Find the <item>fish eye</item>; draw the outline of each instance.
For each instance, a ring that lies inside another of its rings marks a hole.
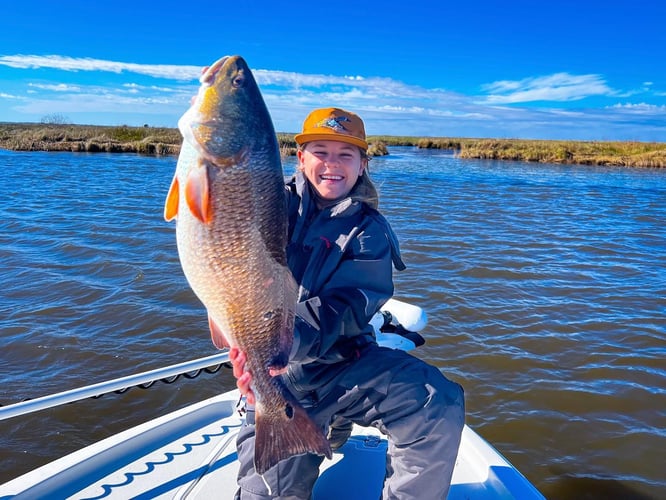
[[[232,82],[232,86],[236,88],[239,88],[243,86],[245,81],[245,77],[242,72],[241,72],[233,78]]]

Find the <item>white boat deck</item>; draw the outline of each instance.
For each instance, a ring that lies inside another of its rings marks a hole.
[[[236,488],[236,475],[238,464],[236,460],[235,437],[242,421],[235,408],[239,397],[238,391],[232,391],[190,406],[128,430],[73,453],[0,486],[0,500],[11,499],[65,498],[88,499],[118,498],[149,499],[211,498],[232,499]],[[325,460],[313,496],[314,500],[331,499],[374,499],[380,496],[385,464],[386,441],[375,429],[355,428],[352,437],[330,460]],[[448,499],[544,499],[542,495],[490,445],[469,428],[465,428]]]

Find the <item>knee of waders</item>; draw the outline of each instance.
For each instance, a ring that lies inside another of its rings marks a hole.
[[[333,451],[340,449],[348,440],[352,431],[353,423],[349,420],[339,417],[333,421],[329,427],[327,438]]]

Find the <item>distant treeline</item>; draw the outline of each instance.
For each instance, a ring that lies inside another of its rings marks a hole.
[[[643,167],[666,167],[666,143],[653,143],[630,141],[576,141],[448,138],[393,136],[368,136],[369,154],[376,156],[388,154],[390,146],[407,146],[451,150],[460,158],[469,158],[554,163]],[[0,123],[0,148],[18,151],[120,152],[154,155],[178,155],[182,140],[180,132],[175,128],[83,125],[30,123]],[[282,155],[293,155],[297,151],[293,133],[277,133]]]

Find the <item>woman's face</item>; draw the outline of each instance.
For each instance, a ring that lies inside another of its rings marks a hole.
[[[298,167],[303,173],[320,196],[327,200],[335,200],[347,196],[364,170],[368,160],[361,157],[361,151],[357,146],[342,142],[329,140],[307,142],[297,153],[299,163]]]

